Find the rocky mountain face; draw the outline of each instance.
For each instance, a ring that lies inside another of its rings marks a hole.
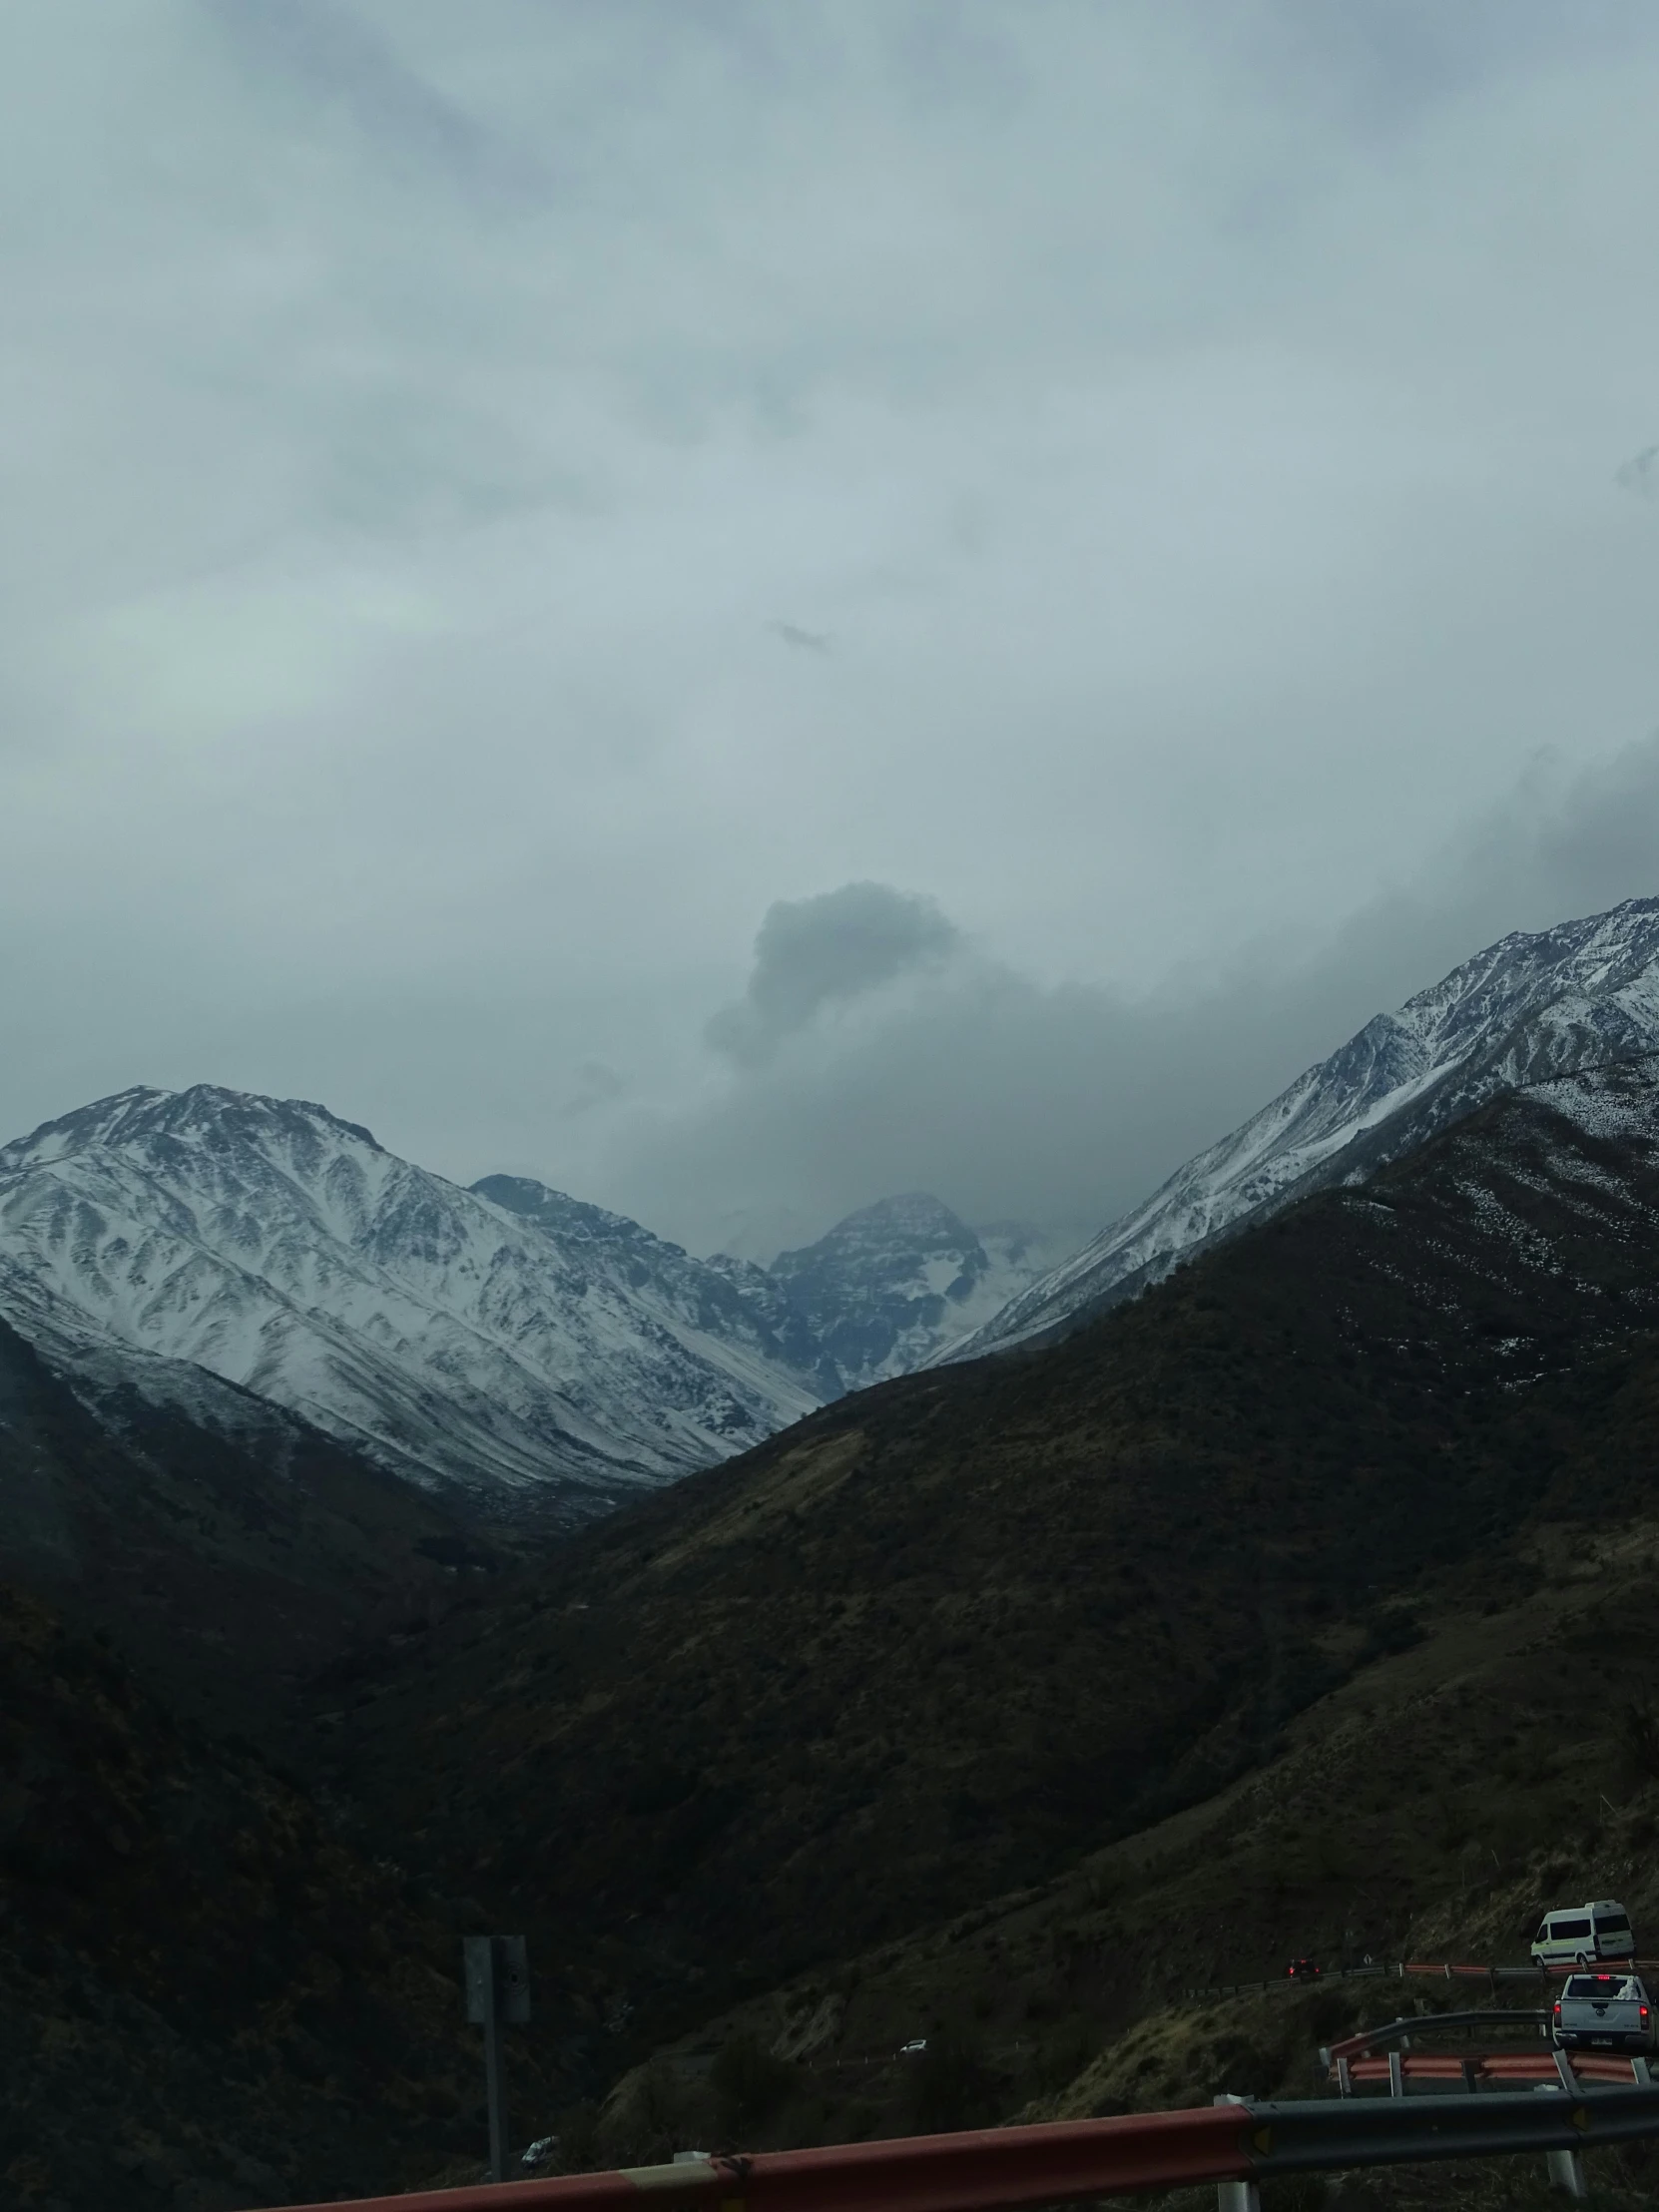
[[[1038,1267],[1037,1247],[1010,1229],[985,1244],[934,1199],[908,1197],[865,1210],[769,1270],[725,1255],[702,1261],[626,1218],[521,1177],[489,1176],[466,1191],[386,1152],[367,1131],[314,1106],[202,1086],[180,1093],[136,1089],[57,1120],[0,1150],[0,1313],[110,1425],[164,1412],[239,1448],[257,1430],[272,1450],[284,1418],[476,1513],[572,1525],[636,1492],[748,1447],[842,1391],[902,1372],[998,1308]]]
[[[1659,899],[1645,898],[1535,934],[1512,933],[1391,1013],[1381,1015],[1237,1130],[1183,1166],[1145,1202],[1108,1227],[1080,1252],[1031,1284],[985,1325],[934,1356],[953,1361],[1050,1337],[1166,1275],[1178,1261],[1326,1184],[1361,1181],[1385,1162],[1398,1159],[1502,1090],[1659,1047]]]
[[[770,1269],[809,1342],[817,1348],[828,1398],[911,1371],[997,1313],[1042,1267],[1043,1249],[1036,1233],[1005,1224],[980,1236],[928,1193],[888,1198],[847,1216],[815,1244],[780,1254]]]
[[[1036,1356],[917,1374],[822,1409],[788,1434],[588,1528],[512,1589],[435,1629],[417,1667],[395,1650],[367,1665],[347,1753],[366,1791],[452,1881],[487,1837],[491,1867],[557,1956],[577,1960],[598,1944],[647,2031],[670,2033],[793,1974],[826,1988],[834,1963],[1054,1875],[1077,1858],[1226,1789],[1270,1757],[1296,1715],[1411,1633],[1405,1592],[1437,1574],[1466,1620],[1517,1599],[1559,1524],[1636,1511],[1659,1483],[1659,1059],[1649,1057],[1503,1094],[1365,1183],[1317,1192]]]
[[[813,1391],[815,1403],[837,1393],[839,1385],[809,1321],[776,1276],[752,1262],[722,1254],[700,1261],[626,1217],[558,1192],[534,1179],[494,1174],[471,1185],[472,1192],[541,1229],[563,1254],[590,1261],[598,1270],[640,1292],[649,1289],[672,1300],[677,1311],[702,1334],[744,1348],[754,1359],[777,1368]]]
[[[91,1399],[130,1389],[209,1422],[244,1417],[248,1392],[284,1408],[415,1484],[464,1495],[476,1510],[535,1512],[568,1523],[757,1441],[814,1407],[822,1393],[792,1367],[725,1271],[708,1270],[619,1218],[563,1200],[534,1219],[406,1163],[319,1106],[200,1086],[178,1094],[141,1088],[95,1104],[0,1149],[0,1313]]]

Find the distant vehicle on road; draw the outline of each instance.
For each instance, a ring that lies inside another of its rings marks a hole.
[[[1590,1965],[1602,1961],[1634,1958],[1635,1942],[1628,1915],[1617,1901],[1594,1901],[1580,1907],[1553,1911],[1541,1922],[1531,1946],[1531,1957],[1536,1965]]]
[[[1312,1980],[1320,1977],[1322,1970],[1319,1964],[1310,1957],[1300,1957],[1291,1960],[1287,1968],[1287,1976],[1294,1980]]]
[[[919,2038],[908,2041],[900,2046],[899,2055],[904,2055],[925,2052],[928,2046],[926,2038]]]
[[[1622,2050],[1652,2050],[1655,2039],[1651,2004],[1643,1981],[1633,1974],[1603,1971],[1570,1974],[1553,2009],[1553,2041],[1562,2048],[1599,2047]]]

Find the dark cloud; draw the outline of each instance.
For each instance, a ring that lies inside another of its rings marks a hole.
[[[1150,1191],[1184,1159],[1234,1126],[1379,1011],[1392,1007],[1510,929],[1532,929],[1659,889],[1659,737],[1593,773],[1568,780],[1543,761],[1497,809],[1448,842],[1421,878],[1377,900],[1319,941],[1246,945],[1141,997],[1073,983],[1047,988],[970,948],[929,902],[869,884],[772,910],[763,928],[751,996],[721,1019],[769,1049],[732,1053],[740,1072],[719,1098],[655,1131],[626,1169],[638,1202],[694,1241],[716,1242],[722,1220],[810,1219],[819,1231],[841,1213],[890,1191],[928,1187],[971,1220],[1022,1219],[1080,1240]],[[955,956],[923,972],[898,1006],[872,1000],[828,1033],[808,1030],[815,1009],[944,950]]]
[[[210,13],[248,64],[269,82],[273,71],[285,76],[311,99],[342,111],[379,153],[408,163],[414,171],[445,176],[463,189],[535,200],[550,188],[542,163],[488,129],[456,100],[445,96],[399,55],[393,43],[343,8],[314,0],[209,0]]]
[[[784,620],[775,620],[769,626],[773,632],[792,648],[822,654],[831,651],[832,642],[829,633],[814,631]]]
[[[559,1110],[563,1118],[570,1119],[612,1106],[626,1093],[626,1083],[617,1071],[602,1062],[590,1060],[582,1063],[576,1070],[569,1092]]]
[[[754,966],[744,999],[713,1016],[705,1031],[710,1045],[743,1068],[765,1066],[785,1040],[807,1027],[824,1008],[856,1000],[907,973],[938,963],[959,947],[960,934],[931,899],[901,892],[877,882],[856,882],[800,902],[777,901],[767,912],[756,941]]]

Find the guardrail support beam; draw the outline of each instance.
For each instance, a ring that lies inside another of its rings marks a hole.
[[[1570,2198],[1583,2199],[1589,2194],[1581,2154],[1574,2150],[1553,2150],[1546,2153],[1546,2158],[1550,2185]]]

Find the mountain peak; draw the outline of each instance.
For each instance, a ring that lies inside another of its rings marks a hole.
[[[344,1121],[319,1104],[243,1092],[203,1082],[176,1092],[140,1084],[42,1124],[27,1136],[0,1147],[0,1173],[67,1158],[90,1148],[140,1145],[152,1141],[199,1142],[225,1138],[257,1139],[278,1135],[346,1140],[383,1154],[371,1132],[361,1125]]]
[[[880,1239],[921,1240],[956,1246],[966,1253],[978,1244],[972,1230],[938,1198],[922,1191],[888,1196],[845,1215],[812,1246],[779,1254],[773,1272],[790,1273],[790,1266],[809,1253],[820,1254],[828,1247],[851,1245]]]
[[[824,1395],[726,1276],[620,1218],[531,1186],[540,1216],[505,1209],[385,1152],[367,1130],[316,1105],[200,1084],[175,1093],[142,1087],[93,1103],[0,1150],[0,1310],[59,1372],[129,1381],[191,1405],[220,1379],[286,1406],[405,1477],[571,1521],[747,1446],[815,1407]]]
[[[779,1254],[771,1271],[824,1351],[844,1389],[853,1389],[910,1370],[996,1309],[1033,1270],[994,1264],[977,1235],[932,1194],[913,1192],[887,1197],[846,1216],[812,1245]]]
[[[1143,1204],[1110,1225],[1080,1253],[1032,1284],[985,1326],[935,1358],[963,1358],[1050,1336],[1164,1276],[1183,1257],[1327,1183],[1357,1181],[1415,1147],[1498,1092],[1659,1049],[1659,897],[1640,895],[1600,913],[1501,938],[1389,1013],[1379,1014],[1238,1129],[1185,1164]]]

